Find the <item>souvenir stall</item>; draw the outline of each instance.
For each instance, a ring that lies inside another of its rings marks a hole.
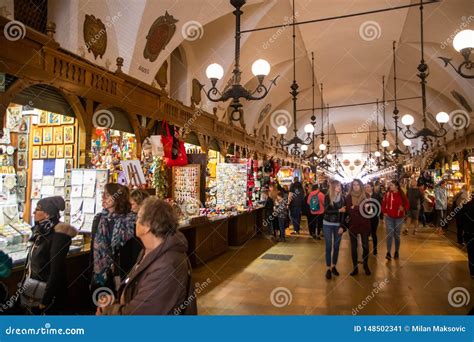
[[[92,156],[91,161],[93,168],[100,169],[105,169],[109,170],[109,181],[125,184],[125,177],[121,163],[122,161],[129,160],[136,160],[138,157],[136,153],[137,147],[137,141],[135,135],[132,133],[115,129],[101,128],[94,128],[93,133],[91,147]]]
[[[0,246],[11,253],[15,264],[23,262],[26,255],[26,243],[31,233],[31,226],[33,222],[33,211],[40,198],[58,195],[66,199],[66,209],[60,219],[69,223],[68,198],[71,188],[68,182],[70,175],[70,170],[77,165],[78,127],[75,117],[56,113],[26,106],[12,104],[7,108],[4,136],[0,143],[1,168],[2,180],[0,187],[0,204],[3,208],[0,220]],[[82,236],[74,238],[73,244],[82,247]]]
[[[289,166],[282,166],[279,170],[277,174],[277,179],[279,183],[282,187],[287,187],[289,188],[293,180],[294,174],[294,168],[293,168]]]
[[[216,196],[217,190],[217,167],[226,160],[222,155],[219,150],[219,146],[215,142],[208,147],[207,157],[206,180],[206,208],[217,207],[217,200]]]

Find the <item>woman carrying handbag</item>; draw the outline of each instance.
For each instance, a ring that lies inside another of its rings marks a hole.
[[[35,225],[33,229],[33,234],[30,240],[32,244],[28,252],[24,279],[22,285],[21,305],[29,314],[58,314],[63,313],[67,303],[67,282],[66,259],[72,239],[78,233],[73,227],[60,221],[60,211],[65,210],[65,200],[59,196],[55,196],[42,199],[38,201],[34,214]]]

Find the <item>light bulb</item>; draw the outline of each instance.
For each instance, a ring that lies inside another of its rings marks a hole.
[[[413,116],[409,114],[405,114],[402,118],[401,121],[405,126],[409,126],[413,124],[414,122],[414,118]]]
[[[286,126],[282,126],[284,125],[280,126],[279,126],[277,130],[278,134],[283,135],[285,135],[287,133],[287,129]]]
[[[301,148],[302,151],[304,152],[308,150],[308,146],[306,145],[302,145]]]
[[[390,144],[387,140],[383,140],[381,144],[382,147],[386,148],[390,146]]]
[[[319,149],[322,151],[326,150],[326,145],[323,143],[322,142],[319,146]]]
[[[474,49],[474,30],[464,30],[460,32],[454,37],[453,44],[454,49],[459,52],[464,49],[469,48]]]
[[[314,126],[310,124],[308,124],[304,126],[304,131],[309,134],[310,134],[314,132]]]
[[[447,123],[449,120],[449,114],[448,114],[444,112],[439,112],[436,116],[436,118],[437,122],[442,123]]]
[[[213,63],[208,66],[206,70],[206,76],[210,79],[215,79],[219,80],[223,77],[224,73],[223,67],[220,65],[216,63]]]
[[[375,157],[380,157],[381,155],[382,154],[378,151],[377,151],[374,153]]]
[[[410,139],[404,139],[403,142],[404,145],[407,146],[407,147],[412,145],[412,143]]]
[[[252,65],[252,72],[254,75],[255,76],[266,76],[269,74],[270,70],[270,65],[267,61],[262,59],[257,59]]]

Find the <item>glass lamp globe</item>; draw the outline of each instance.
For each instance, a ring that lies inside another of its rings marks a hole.
[[[437,122],[442,123],[447,123],[449,120],[449,114],[448,114],[444,112],[439,112],[436,116],[436,118]]]
[[[304,126],[304,131],[308,134],[310,134],[314,132],[314,126],[310,124],[308,124]]]
[[[206,76],[210,79],[216,79],[218,80],[222,78],[224,74],[224,71],[222,66],[216,63],[213,63],[208,66],[206,70]]]
[[[319,149],[322,151],[326,150],[326,145],[323,143],[319,145]]]
[[[269,74],[270,70],[270,65],[267,61],[262,59],[257,59],[252,65],[252,72],[254,75],[255,76],[266,76]]]
[[[463,30],[456,35],[453,41],[453,46],[455,50],[459,52],[462,50],[469,48],[474,49],[474,30]]]
[[[378,151],[377,151],[374,153],[375,157],[380,157],[381,155],[382,154]]]
[[[389,147],[390,145],[390,144],[387,140],[383,140],[385,141],[382,141],[381,146],[385,148]]]
[[[409,126],[413,124],[414,122],[414,118],[413,116],[409,114],[405,114],[402,118],[401,120],[402,122],[402,124],[406,125],[404,126]]]
[[[284,126],[279,126],[277,130],[278,134],[283,135],[285,135],[287,132],[287,128]]]
[[[306,145],[302,145],[301,148],[302,151],[304,152],[308,150],[308,146]]]
[[[404,145],[407,146],[407,147],[412,145],[412,143],[410,139],[404,139],[403,142]]]

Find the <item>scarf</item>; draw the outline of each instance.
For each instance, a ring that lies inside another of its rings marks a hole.
[[[34,241],[40,236],[45,236],[49,234],[52,230],[59,222],[60,217],[58,216],[51,217],[47,219],[40,222],[35,222],[35,224],[33,228],[32,229],[32,236],[29,241]]]
[[[135,230],[136,216],[134,213],[124,214],[111,213],[104,209],[100,214],[100,219],[93,245],[94,249],[93,253],[94,263],[93,283],[102,286],[106,285],[114,263],[114,258],[121,247],[129,240],[135,236]]]
[[[358,206],[362,201],[362,200],[366,199],[365,192],[361,189],[359,192],[351,191],[352,205],[354,206]]]

